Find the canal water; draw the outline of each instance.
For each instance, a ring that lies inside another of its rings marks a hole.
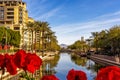
[[[68,71],[72,69],[84,71],[86,73],[88,80],[95,80],[95,79],[98,69],[100,66],[93,61],[89,59],[88,59],[85,57],[81,57],[77,55],[72,53],[73,54],[69,53],[71,54],[67,53],[59,53],[61,54],[57,55],[53,58],[44,62],[43,63],[43,71],[42,75],[48,75],[53,74],[57,76],[60,80],[66,80],[66,76],[68,73]]]

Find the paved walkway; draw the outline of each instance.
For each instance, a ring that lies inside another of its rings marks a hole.
[[[94,54],[91,56],[93,56],[105,59],[113,61],[120,63],[120,57],[111,56],[103,55]]]
[[[120,58],[118,57],[110,56],[104,55],[100,55],[95,54],[88,56],[88,57],[97,63],[98,63],[105,66],[111,66],[109,65],[114,66],[119,66],[120,68]]]

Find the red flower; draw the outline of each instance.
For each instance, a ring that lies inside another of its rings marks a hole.
[[[0,67],[4,67],[4,61],[5,57],[4,56],[0,54]]]
[[[49,76],[43,76],[41,80],[59,80],[55,75],[51,75]]]
[[[14,60],[14,62],[18,68],[22,68],[26,65],[24,65],[26,56],[26,52],[23,50],[19,50],[19,51],[15,53]]]
[[[80,71],[76,70],[73,69],[69,71],[67,76],[67,80],[87,80],[86,74],[82,71],[78,70]]]
[[[7,70],[11,75],[15,75],[17,72],[17,68],[15,64],[14,65],[13,56],[11,55],[5,54],[5,63],[4,63]]]
[[[99,71],[97,76],[96,79],[97,80],[120,80],[120,68],[119,68],[116,66],[108,66],[108,67],[100,69],[100,71]]]
[[[25,64],[24,69],[24,70],[28,70],[29,72],[34,73],[36,69],[37,71],[40,67],[42,63],[42,61],[40,57],[35,54],[27,53],[26,60],[24,64]]]

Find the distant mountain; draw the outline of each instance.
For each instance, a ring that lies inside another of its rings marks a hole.
[[[62,48],[66,48],[69,47],[65,44],[60,44],[60,47]]]

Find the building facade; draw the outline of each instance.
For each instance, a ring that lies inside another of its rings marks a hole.
[[[0,0],[0,26],[3,26],[7,28],[11,29],[15,31],[19,31],[21,35],[21,39],[20,46],[21,48],[24,44],[25,43],[27,42],[25,41],[29,41],[30,35],[30,33],[23,32],[25,31],[23,30],[26,26],[26,23],[29,21],[31,21],[31,18],[28,17],[28,12],[26,8],[26,3],[21,0]]]

